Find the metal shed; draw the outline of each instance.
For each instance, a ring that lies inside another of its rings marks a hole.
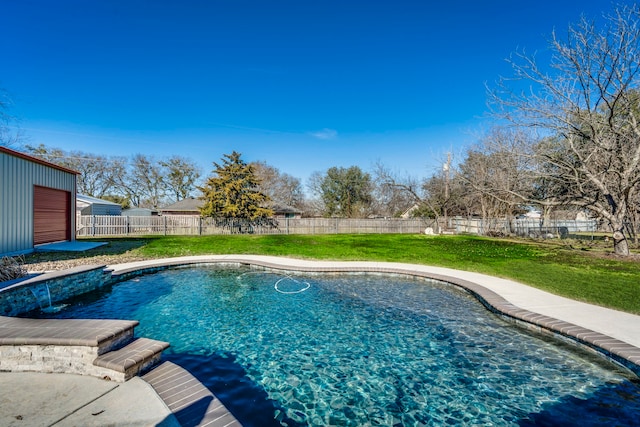
[[[80,194],[76,194],[76,209],[79,215],[114,215],[118,216],[121,215],[122,209],[120,204],[94,197]]]
[[[31,252],[36,245],[59,241],[75,241],[75,206],[76,178],[77,172],[8,148],[0,145],[0,255],[13,255]]]

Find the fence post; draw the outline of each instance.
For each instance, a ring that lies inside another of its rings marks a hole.
[[[95,215],[92,215],[92,236],[95,236],[95,227],[96,229],[95,222]]]
[[[165,216],[163,216],[163,233],[166,237],[167,233],[167,217]]]

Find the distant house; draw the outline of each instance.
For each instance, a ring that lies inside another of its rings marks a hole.
[[[421,207],[417,204],[415,204],[404,211],[400,216],[400,217],[404,219],[408,219],[413,217],[414,212],[415,212]]]
[[[4,147],[0,145],[0,255],[10,255],[33,252],[35,245],[60,241],[75,241],[75,200],[77,172],[42,160],[38,158]]]
[[[204,201],[196,198],[191,197],[182,200],[170,205],[160,209],[161,215],[195,215],[199,216],[200,212],[199,208],[203,205]]]
[[[542,214],[540,211],[534,210],[530,210],[525,213],[519,215],[515,218],[520,219],[540,219]]]
[[[280,205],[275,204],[268,207],[274,211],[274,218],[282,219],[297,218],[301,218],[302,215],[302,211],[296,209],[290,206]]]
[[[76,210],[79,215],[113,215],[117,216],[121,215],[122,208],[121,205],[113,202],[85,195],[77,194],[76,197]]]
[[[142,208],[128,208],[130,209],[126,209],[122,210],[121,215],[124,216],[158,216],[160,212],[156,209]]]

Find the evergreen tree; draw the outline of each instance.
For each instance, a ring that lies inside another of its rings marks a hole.
[[[262,226],[275,227],[276,223],[273,219],[273,210],[264,207],[269,198],[259,190],[259,181],[256,176],[252,165],[245,163],[241,158],[241,154],[234,151],[232,153],[223,155],[222,164],[213,162],[215,168],[212,175],[201,189],[204,203],[200,210],[202,217],[214,217],[217,225],[230,228],[234,232],[251,232],[254,226],[258,225]]]

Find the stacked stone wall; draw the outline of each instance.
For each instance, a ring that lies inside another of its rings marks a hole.
[[[0,347],[0,371],[23,372],[68,373],[87,375],[91,375],[86,371],[91,369],[93,361],[97,356],[97,347],[83,346],[30,345],[25,345],[15,346],[5,345]]]
[[[42,309],[65,300],[100,288],[111,281],[111,272],[105,269],[105,265],[94,265],[92,266],[82,266],[63,271],[46,273],[6,286],[0,290],[0,315],[7,316],[15,316],[29,312],[36,309]]]

